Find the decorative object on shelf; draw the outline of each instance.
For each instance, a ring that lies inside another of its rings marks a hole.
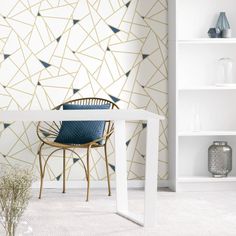
[[[200,112],[199,109],[200,111],[199,107],[199,104],[195,104],[192,109],[192,117],[191,126],[191,130],[197,132],[201,130]]]
[[[223,177],[227,177],[227,175],[231,172],[232,168],[232,148],[224,141],[215,141],[214,140],[213,145],[210,146],[208,150],[208,170],[212,175],[214,177],[218,178]]]
[[[210,28],[208,32],[208,36],[211,38],[220,38],[221,36],[221,30],[218,28]]]
[[[232,37],[232,33],[231,29],[223,29],[222,32],[222,38],[231,38]]]
[[[29,170],[25,169],[8,167],[4,167],[4,169],[2,168],[0,172],[0,190],[1,188],[0,195],[0,222],[3,227],[5,231],[5,236],[14,236],[18,235],[17,230],[23,231],[20,229],[18,230],[18,226],[22,227],[21,217],[23,213],[26,208],[31,197],[30,189],[34,178],[33,173]],[[29,235],[32,231],[31,227],[27,226],[27,230],[24,230],[25,235]]]
[[[217,22],[216,27],[217,28],[219,28],[221,32],[221,37],[223,37],[223,30],[231,29],[230,28],[230,26],[228,20],[226,16],[226,13],[224,12],[220,12],[220,15]]]
[[[228,57],[224,58],[220,58],[218,61],[218,81],[217,85],[227,84],[228,85],[230,84],[235,85],[234,81],[233,72],[233,60],[231,58],[227,58]]]

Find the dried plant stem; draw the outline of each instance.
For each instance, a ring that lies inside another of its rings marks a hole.
[[[1,222],[5,230],[7,236],[15,236],[16,228],[23,213],[27,206],[30,199],[30,189],[33,179],[33,175],[31,171],[23,169],[15,168],[9,168],[1,170],[0,183],[0,212]]]

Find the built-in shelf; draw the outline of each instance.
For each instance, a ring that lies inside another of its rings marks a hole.
[[[236,136],[236,131],[181,131],[183,132],[179,132],[178,135],[179,137],[183,137],[200,136]]]
[[[198,176],[200,177],[179,177],[177,181],[181,183],[204,183],[207,182],[205,183],[213,182],[211,183],[224,182],[236,182],[236,177],[232,177],[218,178],[208,177],[204,177]]]
[[[227,86],[229,87],[225,86],[226,87],[222,86],[197,86],[195,87],[191,87],[181,88],[177,89],[181,92],[184,91],[222,91],[227,90],[225,91],[230,90],[236,90],[236,86]]]
[[[189,39],[181,40],[177,40],[177,44],[184,44],[182,45],[187,44],[236,44],[236,38],[200,38],[196,39]]]
[[[212,0],[174,0],[169,2],[168,8],[169,8],[168,56],[169,64],[168,74],[169,90],[169,139],[168,143],[169,163],[169,178],[170,188],[176,191],[236,191],[236,160],[233,153],[232,170],[228,178],[213,178],[208,170],[208,147],[216,140],[223,140],[229,143],[233,150],[236,150],[236,110],[232,105],[236,98],[236,88],[235,84],[229,84],[219,83],[224,81],[223,71],[218,62],[222,58],[230,58],[236,62],[236,16],[235,12],[236,0],[216,1],[212,5]],[[208,29],[217,23],[217,16],[222,9],[226,12],[231,26],[233,38],[208,38]],[[198,119],[202,130],[200,131],[193,131],[194,123],[197,128]],[[235,78],[235,67],[233,71]]]
[[[236,177],[217,178],[209,177],[197,177],[193,176],[195,177],[180,177],[177,179],[178,189],[180,191],[208,191],[206,192],[213,191],[235,191],[236,187]]]

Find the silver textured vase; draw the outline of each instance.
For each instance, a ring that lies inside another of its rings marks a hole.
[[[210,146],[208,150],[208,169],[210,173],[211,173],[213,177],[219,177],[217,178],[223,177],[227,177],[227,175],[231,172],[232,168],[232,148],[226,143],[228,142],[220,141],[215,141],[214,140],[213,145]]]

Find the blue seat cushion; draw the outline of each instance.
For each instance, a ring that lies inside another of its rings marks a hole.
[[[64,144],[85,144],[100,138],[103,136],[105,125],[105,121],[62,121],[62,124],[57,137],[56,136],[55,142],[61,143]],[[99,109],[110,109],[110,104],[96,105],[86,105],[68,104],[64,104],[63,106],[63,110],[78,110]],[[100,141],[99,144],[102,144],[102,141]]]

